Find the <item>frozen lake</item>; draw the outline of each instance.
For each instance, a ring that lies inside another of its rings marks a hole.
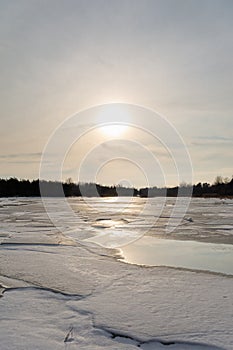
[[[233,241],[232,222],[233,201],[213,199],[193,199],[186,213],[182,216],[182,206],[187,204],[182,198],[181,209],[174,212],[175,199],[168,198],[164,201],[160,198],[147,199],[137,198],[69,198],[67,202],[57,198],[47,198],[45,202],[46,212],[40,198],[1,198],[0,203],[0,340],[1,348],[5,350],[45,349],[50,350],[78,349],[85,350],[135,350],[139,348],[147,350],[173,349],[186,350],[233,350],[232,315],[233,295],[232,262],[232,245]],[[129,264],[120,261],[119,252],[123,252]],[[204,272],[202,270],[228,273],[229,276]],[[151,265],[146,267],[137,264]]]
[[[45,242],[52,242],[54,238],[69,241],[80,242],[84,244],[95,244],[108,248],[119,248],[124,260],[131,263],[153,266],[165,266],[204,270],[229,274],[233,274],[233,200],[209,199],[193,199],[183,217],[180,208],[173,214],[176,203],[176,198],[154,198],[148,199],[121,197],[117,198],[71,198],[67,200],[47,198],[44,202],[48,213],[53,222],[49,221],[39,198],[0,199],[1,209],[0,213],[1,219],[0,240],[3,244],[32,243],[41,242],[42,237]],[[172,231],[167,230],[168,224]]]

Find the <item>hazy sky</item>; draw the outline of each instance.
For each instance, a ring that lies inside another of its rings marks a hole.
[[[233,0],[227,0],[63,0],[16,0],[0,0],[0,78],[1,99],[0,160],[1,168],[0,177],[16,176],[23,178],[38,178],[41,153],[51,133],[68,117],[84,109],[105,103],[120,102],[141,105],[155,110],[166,117],[175,127],[183,138],[191,155],[194,173],[194,181],[213,181],[216,175],[231,176],[233,172],[232,165],[233,129]],[[112,171],[110,165],[97,176],[100,182],[118,183],[118,179],[128,179],[134,185],[139,186],[143,185],[143,180],[131,166],[124,166],[124,160],[120,160],[117,167],[115,160]],[[64,171],[64,177],[75,176],[80,163],[76,160],[88,152],[85,141],[81,143],[71,158],[73,171]],[[136,145],[124,146],[127,150],[127,157],[134,153]],[[166,166],[168,184],[175,184],[173,179]],[[98,154],[106,154],[106,147],[99,145]],[[89,176],[88,167],[83,174],[83,179]],[[122,143],[109,148],[122,149]]]

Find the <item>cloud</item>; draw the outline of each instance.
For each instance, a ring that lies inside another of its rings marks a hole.
[[[39,164],[40,158],[42,153],[40,152],[31,152],[31,153],[5,154],[0,155],[0,160],[2,163],[9,164],[23,164],[27,165],[34,164]]]
[[[217,147],[221,146],[225,147],[228,144],[232,144],[233,142],[233,138],[221,136],[217,136],[213,135],[214,136],[200,136],[195,138],[195,140],[190,142],[190,145],[193,146],[212,146],[210,147],[219,146]]]
[[[0,159],[8,159],[8,160],[12,159],[29,158],[40,158],[42,154],[41,152],[33,152],[31,153],[22,153],[8,154],[4,154],[0,155]]]

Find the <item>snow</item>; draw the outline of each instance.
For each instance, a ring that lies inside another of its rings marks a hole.
[[[0,319],[1,323],[0,334],[0,349],[6,350],[45,349],[92,349],[124,350],[137,349],[152,350],[163,349],[196,350],[233,349],[233,333],[232,329],[233,307],[233,277],[206,272],[200,272],[164,267],[149,267],[126,264],[117,260],[118,250],[104,248],[83,240],[85,231],[94,236],[94,228],[81,221],[76,232],[76,223],[63,218],[64,233],[52,226],[44,212],[39,199],[29,200],[17,199],[13,201],[4,200],[0,209],[2,220],[2,231],[8,234],[0,237],[0,295]],[[15,218],[28,219],[28,224]],[[26,211],[24,216],[14,214]],[[51,199],[54,208],[57,200]],[[94,216],[92,222],[97,222]]]
[[[8,350],[43,349],[91,349],[112,349],[116,350],[127,349],[137,349],[141,343],[140,349],[166,349],[166,346],[157,341],[152,341],[144,344],[138,340],[131,339],[121,336],[115,336],[109,332],[94,325],[91,313],[77,310],[77,301],[69,297],[47,291],[40,290],[35,288],[26,288],[19,290],[9,290],[1,301],[1,349]],[[205,349],[205,347],[192,344],[177,344],[173,345],[169,345],[169,349]],[[215,347],[207,347],[211,350]]]

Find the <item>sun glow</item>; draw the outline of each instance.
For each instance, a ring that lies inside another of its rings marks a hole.
[[[127,126],[126,125],[118,124],[110,124],[101,127],[101,131],[107,136],[114,138],[116,138],[120,137],[126,132],[127,128]]]

